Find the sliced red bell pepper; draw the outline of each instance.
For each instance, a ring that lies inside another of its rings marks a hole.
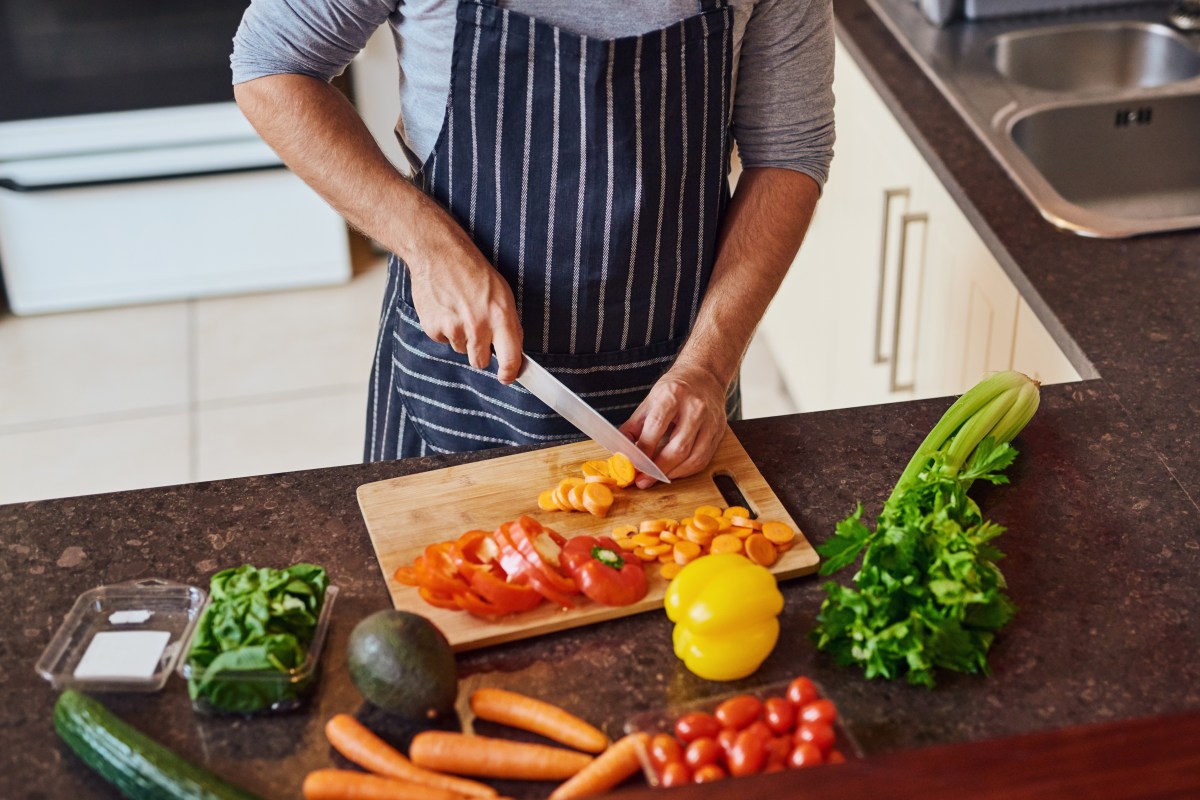
[[[610,537],[594,537],[585,535],[572,538],[564,545],[561,555],[562,564],[584,594],[591,599],[604,605],[617,606],[629,605],[642,599],[648,593],[648,584],[642,564],[639,560],[623,558],[621,549]]]
[[[537,565],[529,560],[518,548],[513,538],[514,523],[504,523],[492,535],[500,549],[499,561],[510,582],[527,585],[549,600],[565,608],[572,608],[574,604],[569,595],[577,593],[574,583],[559,573],[557,582],[552,583],[548,578],[547,569],[553,569],[539,560]],[[563,580],[567,580],[571,589],[570,593],[559,590],[556,585]]]
[[[561,568],[559,552],[567,540],[551,529],[545,528],[533,518],[523,515],[517,520],[502,526],[510,539],[522,556],[540,572],[545,582],[564,595],[576,594],[580,591],[572,579]]]

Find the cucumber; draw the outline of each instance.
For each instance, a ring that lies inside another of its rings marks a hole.
[[[218,800],[259,800],[255,796],[198,767],[124,722],[97,701],[74,690],[66,690],[57,699],[53,717],[56,732],[84,762],[128,797],[137,800],[199,798]]]

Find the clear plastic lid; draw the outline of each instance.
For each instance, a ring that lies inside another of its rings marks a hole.
[[[200,588],[158,579],[146,579],[95,588],[81,594],[36,664],[36,671],[56,688],[99,691],[153,692],[162,688],[180,657],[207,600],[207,594]]]

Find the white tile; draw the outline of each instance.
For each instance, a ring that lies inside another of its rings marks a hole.
[[[244,399],[264,395],[333,387],[365,386],[368,382],[386,276],[385,262],[381,259],[344,286],[196,301],[196,400],[201,404],[215,400]]]
[[[197,445],[197,481],[359,463],[362,459],[367,390],[364,379],[360,390],[311,395],[278,402],[258,402],[202,408],[196,415]]]
[[[743,418],[748,419],[797,413],[797,408],[789,393],[767,345],[760,335],[756,335],[752,340],[743,361],[741,375]]]
[[[42,422],[137,410],[184,406],[188,400],[188,311],[185,303],[166,304],[27,317],[0,316],[0,429]]]
[[[186,413],[180,413],[0,435],[0,504],[182,483],[189,480],[189,421]]]

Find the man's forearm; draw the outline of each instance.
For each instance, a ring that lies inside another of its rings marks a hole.
[[[692,332],[680,356],[680,362],[706,367],[724,386],[732,381],[755,329],[788,270],[808,228],[819,194],[816,182],[805,174],[787,169],[766,168],[744,170],[727,213],[717,247],[716,262],[705,297]]]
[[[235,86],[235,97],[241,109],[259,133],[289,167],[355,227],[404,259],[417,248],[427,250],[434,244],[420,239],[435,232],[444,236],[446,226],[421,224],[440,218],[452,222],[446,212],[400,174],[386,158],[352,106],[338,90],[320,80],[303,75],[283,74],[267,76]]]

